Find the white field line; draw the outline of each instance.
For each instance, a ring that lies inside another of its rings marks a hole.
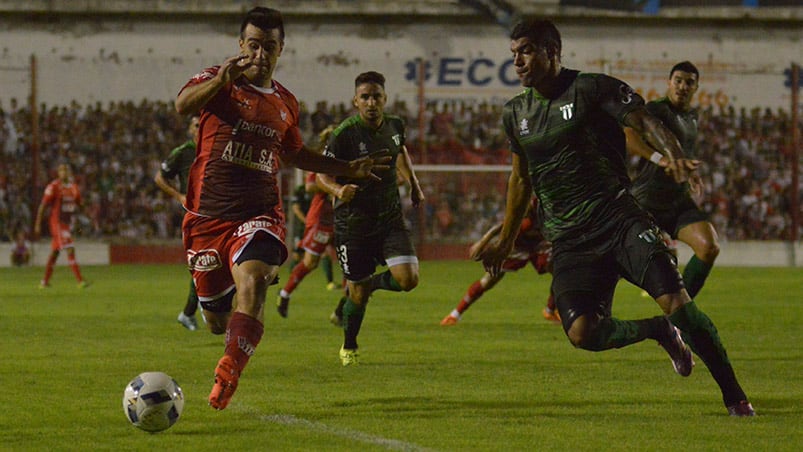
[[[398,440],[385,438],[350,429],[334,427],[323,423],[308,420],[291,415],[283,414],[276,414],[274,415],[260,415],[258,419],[268,422],[276,424],[299,426],[315,432],[329,434],[348,439],[382,447],[390,450],[412,452],[425,452],[429,450],[418,445]]]

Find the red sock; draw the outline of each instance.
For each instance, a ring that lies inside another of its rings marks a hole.
[[[288,281],[283,290],[289,294],[292,293],[297,286],[305,277],[310,271],[304,264],[303,261],[297,264],[292,270]]]
[[[241,373],[250,358],[253,354],[263,335],[264,327],[262,323],[255,318],[239,312],[234,312],[229,322],[226,334],[226,340],[225,355],[228,355],[235,359],[238,367],[238,373]]]
[[[74,257],[72,258],[68,258],[68,263],[74,274],[76,278],[79,283],[83,281],[83,279],[78,265],[77,262]]]
[[[550,294],[547,301],[547,308],[551,310],[551,311],[555,311],[556,310],[556,306],[553,293],[550,290]]]
[[[53,256],[52,253],[46,264],[46,268],[42,283],[48,284],[52,276],[54,269],[55,264],[58,256]]]
[[[461,314],[470,307],[472,303],[482,296],[485,290],[482,286],[481,281],[475,281],[469,288],[463,298],[459,303],[456,309]]]

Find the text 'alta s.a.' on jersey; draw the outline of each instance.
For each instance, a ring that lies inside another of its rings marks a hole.
[[[262,215],[283,215],[277,178],[280,156],[299,152],[303,145],[299,124],[299,107],[296,97],[275,80],[269,89],[250,85],[245,77],[241,77],[223,86],[213,98],[200,111],[199,142],[195,160],[190,170],[186,209],[193,214],[227,220],[243,220]],[[192,78],[183,88],[205,82],[217,76],[219,65],[205,70]]]
[[[558,241],[568,244],[585,242],[607,233],[623,215],[644,215],[635,202],[628,193],[629,182],[626,165],[625,139],[621,124],[627,114],[644,105],[644,100],[624,82],[603,74],[589,74],[563,68],[556,81],[562,87],[554,98],[546,98],[530,87],[507,102],[503,110],[503,124],[513,152],[525,159],[534,194],[539,199],[539,214],[543,221],[543,232],[546,239],[554,243]]]

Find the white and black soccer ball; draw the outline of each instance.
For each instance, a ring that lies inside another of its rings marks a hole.
[[[172,426],[179,418],[182,412],[184,404],[184,395],[179,385],[173,378],[162,372],[145,372],[140,374],[127,384],[122,401],[125,414],[128,420],[135,426],[141,429],[152,433],[162,431]]]

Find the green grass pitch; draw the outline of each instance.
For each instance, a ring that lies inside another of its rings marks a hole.
[[[750,419],[728,418],[715,383],[700,360],[689,379],[676,376],[664,351],[651,340],[619,350],[594,353],[573,349],[560,328],[540,318],[551,278],[527,269],[510,275],[474,305],[454,328],[438,325],[483,270],[474,262],[422,262],[420,286],[411,293],[377,293],[372,297],[360,337],[361,366],[342,368],[337,357],[343,334],[327,321],[339,295],[325,290],[321,271],[309,275],[293,296],[288,319],[279,318],[274,308],[278,286],[269,288],[264,339],[245,371],[234,399],[226,410],[217,412],[206,405],[214,367],[223,350],[223,338],[203,330],[188,332],[175,321],[185,299],[189,276],[181,266],[116,266],[83,268],[91,287],[79,290],[68,268],[58,266],[50,289],[37,289],[43,268],[0,268],[0,451],[151,451],[290,450],[335,451],[540,451],[544,450],[709,451],[795,451],[803,448],[803,269],[715,268],[697,301],[717,325],[736,370],[759,415]],[[149,434],[133,428],[124,417],[121,400],[125,384],[138,373],[151,370],[165,371],[181,384],[187,401],[179,423],[163,433]],[[616,294],[613,313],[620,318],[651,316],[660,312],[654,302],[640,296],[639,290],[623,282]]]

